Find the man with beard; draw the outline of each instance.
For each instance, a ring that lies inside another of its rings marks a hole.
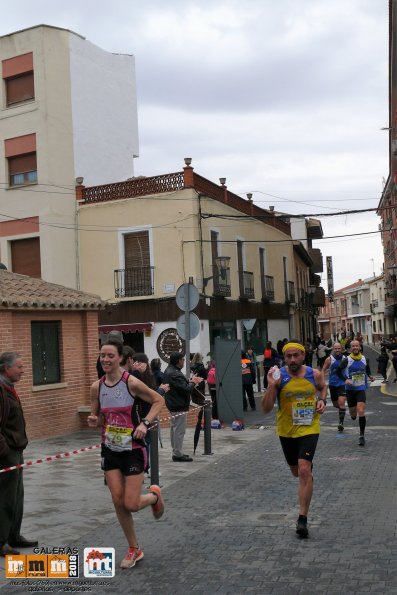
[[[344,374],[340,375],[338,371],[340,365],[344,359],[346,359],[342,352],[342,347],[340,343],[336,342],[333,346],[333,350],[329,357],[328,356],[324,363],[323,370],[324,375],[329,368],[330,372],[328,385],[333,406],[338,409],[339,420],[338,429],[339,432],[343,432],[344,428],[344,421],[346,410],[346,397],[345,378]]]
[[[327,389],[321,372],[305,365],[305,347],[297,341],[293,340],[283,346],[283,354],[286,365],[278,371],[277,367],[271,368],[268,374],[268,388],[262,399],[262,407],[265,414],[273,410],[276,399],[278,404],[277,419],[277,430],[285,457],[293,476],[299,479],[298,491],[300,510],[296,527],[296,531],[300,537],[308,537],[307,518],[313,490],[312,462],[319,436],[320,428],[320,416],[325,410]]]
[[[355,339],[351,343],[351,353],[339,364],[338,372],[341,378],[345,375],[346,394],[350,415],[354,421],[358,413],[360,434],[358,443],[360,447],[365,445],[365,439],[364,435],[366,426],[366,390],[368,387],[368,378],[371,382],[375,379],[371,374],[370,367],[361,351],[362,347],[359,341]]]

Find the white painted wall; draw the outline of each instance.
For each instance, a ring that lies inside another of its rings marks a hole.
[[[288,319],[277,319],[275,320],[268,320],[268,335],[269,339],[272,343],[272,344],[275,349],[278,340],[285,338],[291,338],[289,335],[290,331],[289,330],[289,323]]]
[[[113,54],[105,51],[79,36],[71,33],[69,37],[70,51],[70,69],[75,175],[84,177],[84,185],[95,185],[124,180],[134,175],[133,157],[139,155],[135,60],[133,55]]]
[[[154,323],[154,327],[151,334],[151,337],[144,337],[144,350],[150,361],[151,359],[159,357],[156,346],[159,335],[165,330],[169,328],[176,328],[176,321],[169,321],[165,322],[158,322]],[[190,341],[190,352],[194,353],[198,352],[202,354],[204,363],[206,366],[208,359],[207,354],[210,350],[209,333],[209,324],[207,320],[200,321],[201,325],[201,329],[199,335]],[[162,359],[162,370],[164,370],[167,365]]]
[[[308,248],[307,235],[306,224],[306,220],[303,218],[300,219],[296,218],[291,218],[290,222],[291,226],[291,237],[295,240],[300,240],[304,246],[307,251]]]

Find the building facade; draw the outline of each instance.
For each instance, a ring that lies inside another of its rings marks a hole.
[[[175,294],[179,287],[191,279],[201,295],[195,312],[200,320],[198,335],[191,341],[191,351],[199,351],[205,356],[212,353],[216,337],[240,339],[243,346],[253,345],[260,354],[267,339],[276,342],[280,338],[308,332],[310,321],[306,320],[302,328],[296,313],[299,303],[306,308],[312,261],[303,246],[292,240],[288,221],[230,192],[225,185],[217,185],[194,172],[189,161],[181,172],[101,186],[77,188],[78,203],[81,286],[87,291],[98,293],[110,304],[100,317],[100,330],[105,333],[114,328],[124,331],[126,342],[153,357],[164,356],[164,346],[181,347],[176,331],[176,321],[182,314],[175,303]],[[100,259],[93,267],[91,256],[97,252]]]
[[[89,387],[96,379],[96,362],[98,355],[98,312],[104,305],[99,297],[23,275],[0,269],[0,320],[2,331],[0,335],[0,352],[15,351],[20,354],[24,364],[24,374],[16,387],[23,406],[29,439],[59,435],[86,427],[85,421],[86,411],[90,403]]]
[[[378,207],[377,213],[381,220],[379,227],[381,234],[384,256],[384,268],[386,295],[385,293],[385,334],[389,336],[397,335],[397,218],[396,214],[397,198],[397,46],[395,42],[397,33],[397,0],[389,0],[389,96],[388,100],[389,106],[389,148],[388,152],[389,162],[389,172]]]
[[[92,44],[76,33],[55,27],[41,25],[0,37],[0,58],[2,69],[2,92],[0,96],[0,238],[0,259],[9,270],[77,288],[79,275],[77,267],[78,236],[76,232],[76,213],[75,190],[76,179],[84,178],[86,183],[101,183],[133,176],[133,158],[138,155],[137,111],[134,57],[106,52]]]

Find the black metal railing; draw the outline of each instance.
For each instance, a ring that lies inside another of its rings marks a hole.
[[[213,295],[217,296],[226,297],[231,296],[230,268],[225,268],[219,269],[217,265],[213,265]]]
[[[267,302],[274,301],[275,294],[274,289],[274,277],[266,275],[263,275],[261,279],[262,295],[262,301],[263,301]]]
[[[294,282],[290,281],[286,281],[285,286],[285,299],[286,303],[293,304],[295,303],[295,293]]]
[[[147,266],[145,267],[133,267],[125,269],[119,269],[114,271],[115,287],[115,297],[130,297],[151,295],[154,293],[153,282],[153,273],[154,267]]]
[[[255,295],[254,294],[254,277],[252,272],[244,271],[239,270],[239,281],[240,299],[254,299]]]

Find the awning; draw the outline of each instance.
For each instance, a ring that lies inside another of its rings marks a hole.
[[[99,333],[108,333],[113,330],[121,331],[126,333],[131,332],[143,332],[147,330],[152,330],[154,323],[150,322],[143,323],[128,323],[104,325],[99,326]]]

